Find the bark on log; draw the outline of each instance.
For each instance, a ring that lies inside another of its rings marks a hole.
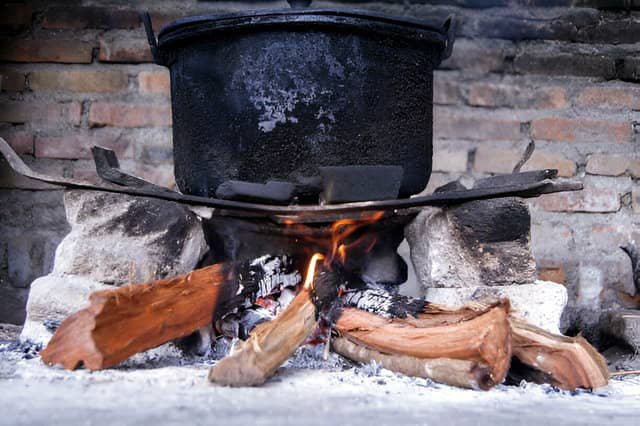
[[[427,359],[404,355],[386,354],[356,343],[344,337],[339,337],[332,340],[332,349],[339,354],[352,360],[365,364],[374,361],[378,364],[392,371],[415,377],[428,378],[440,383],[471,389],[487,389],[491,387],[492,381],[488,376],[488,367],[469,360],[460,360],[447,358]]]
[[[50,365],[60,364],[67,369],[74,369],[82,365],[91,370],[98,370],[116,365],[130,356],[191,333],[212,323],[214,312],[221,302],[233,296],[235,286],[227,285],[235,280],[227,264],[216,264],[178,277],[137,285],[132,285],[116,289],[96,292],[90,296],[90,305],[67,318],[60,326],[45,349],[40,352],[43,362]]]
[[[463,309],[458,312],[432,306],[433,312],[420,315],[419,318],[387,319],[353,308],[345,308],[334,326],[340,335],[356,343],[386,354],[401,355],[430,360],[442,358],[472,362],[476,368],[484,370],[483,381],[477,385],[482,389],[487,389],[503,381],[509,368],[511,356],[511,333],[508,318],[510,304],[506,301],[501,301],[483,310]]]
[[[210,369],[209,380],[214,383],[226,386],[255,386],[263,384],[295,351],[299,346],[303,344],[316,327],[320,310],[337,296],[337,287],[341,282],[339,274],[335,272],[324,272],[316,275],[313,286],[303,288],[285,310],[273,320],[257,325],[250,334],[249,338],[235,347],[232,354],[221,360]]]
[[[513,344],[513,355],[526,365],[542,372],[546,380],[555,386],[567,390],[573,390],[578,388],[593,389],[607,385],[609,374],[605,359],[581,336],[569,337],[551,334],[512,315],[509,320],[512,328]]]

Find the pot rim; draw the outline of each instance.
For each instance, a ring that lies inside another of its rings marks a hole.
[[[182,18],[174,20],[163,27],[158,36],[158,48],[169,47],[173,44],[219,31],[230,30],[244,30],[248,31],[262,29],[267,27],[284,26],[290,29],[317,27],[349,28],[399,37],[438,45],[446,51],[450,50],[448,45],[453,39],[451,18],[447,18],[441,25],[436,25],[415,19],[357,10],[317,9],[285,9],[281,10],[262,10],[215,15],[201,15]]]

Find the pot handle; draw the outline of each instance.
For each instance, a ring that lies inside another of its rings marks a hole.
[[[166,66],[164,59],[159,50],[157,43],[157,39],[154,33],[149,12],[147,11],[139,11],[139,16],[144,25],[147,38],[154,61],[156,64]]]
[[[451,56],[454,43],[456,22],[455,21],[453,15],[449,15],[445,21],[442,26],[442,30],[446,35],[445,47],[441,57],[441,61],[442,60],[446,59]]]

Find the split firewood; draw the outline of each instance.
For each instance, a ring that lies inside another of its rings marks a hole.
[[[295,351],[298,347],[304,343],[317,326],[320,311],[326,306],[330,305],[337,296],[337,290],[342,281],[341,273],[334,271],[322,271],[313,276],[313,283],[307,282],[302,289],[284,311],[279,314],[274,320],[257,325],[250,334],[248,339],[236,345],[231,354],[214,365],[209,372],[209,380],[217,384],[228,386],[255,386],[263,384]]]
[[[493,381],[490,376],[488,367],[473,361],[447,358],[428,359],[405,355],[391,354],[384,353],[359,344],[343,337],[333,338],[330,346],[335,352],[349,359],[365,364],[373,362],[389,370],[414,377],[428,378],[440,383],[471,389],[481,389],[486,390],[493,386]]]
[[[192,333],[200,328],[210,326],[218,315],[229,312],[240,306],[249,305],[259,297],[264,297],[285,287],[294,286],[301,281],[301,276],[295,269],[287,256],[263,256],[239,266],[228,264],[217,264],[172,278],[96,292],[90,296],[90,305],[67,318],[60,326],[45,349],[40,353],[43,361],[49,365],[59,364],[68,369],[74,369],[82,365],[91,370],[97,370],[111,367],[125,360],[130,356]]]
[[[459,312],[428,305],[425,313],[421,314],[416,318],[408,317],[404,319],[388,319],[353,308],[345,308],[336,322],[335,328],[341,336],[353,343],[369,349],[367,355],[379,357],[377,353],[393,356],[409,357],[413,359],[385,359],[390,369],[401,365],[402,369],[418,369],[415,359],[423,361],[423,367],[429,365],[439,367],[430,376],[427,370],[421,376],[451,384],[474,388],[487,389],[502,382],[508,370],[511,357],[511,335],[508,317],[510,304],[506,301],[501,301],[481,310],[463,308]],[[445,370],[457,371],[448,379]],[[355,359],[360,362],[366,359]]]
[[[95,292],[90,297],[90,305],[64,320],[45,349],[40,352],[43,362],[50,365],[59,364],[68,369],[74,369],[82,365],[91,370],[97,370],[114,366],[134,354],[190,334],[200,328],[211,324],[213,314],[220,302],[229,298],[230,284],[234,279],[228,264],[216,264],[178,277],[142,284]]]
[[[538,382],[545,382],[566,390],[573,390],[578,388],[593,389],[607,385],[609,376],[607,365],[603,356],[599,353],[581,336],[571,337],[556,335],[550,333],[512,315],[509,320],[511,325],[513,344],[513,355],[522,363],[544,374],[540,375],[532,375],[531,378],[538,378]]]

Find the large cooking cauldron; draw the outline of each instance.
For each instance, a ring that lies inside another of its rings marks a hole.
[[[147,18],[145,24],[155,62],[170,68],[172,101],[175,174],[179,188],[186,194],[213,196],[221,183],[231,180],[263,183],[270,180],[299,181],[305,177],[319,176],[318,166],[388,165],[403,167],[399,196],[404,197],[424,190],[431,172],[432,140],[432,70],[449,54],[453,43],[449,20],[440,27],[371,13],[333,10],[292,9],[275,11],[255,11],[239,14],[193,17],[176,20],[161,30],[157,42]]]

